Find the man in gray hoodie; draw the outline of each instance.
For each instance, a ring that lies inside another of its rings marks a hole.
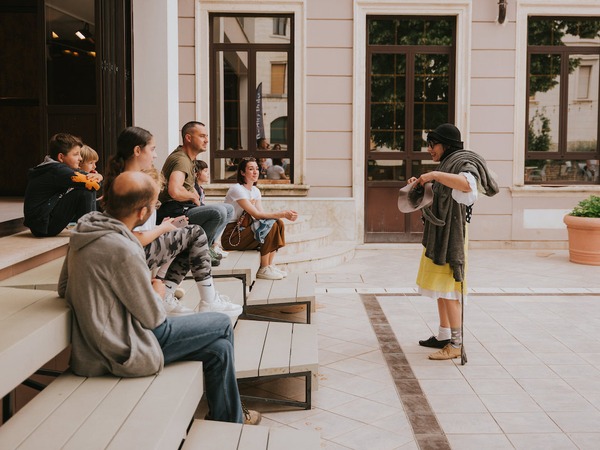
[[[208,419],[243,423],[243,414],[234,370],[233,329],[229,318],[226,314],[209,312],[176,317],[167,317],[161,299],[165,294],[165,288],[160,280],[151,280],[142,246],[130,230],[146,221],[154,210],[158,197],[158,188],[149,176],[141,172],[124,172],[115,179],[111,188],[105,195],[105,212],[92,212],[82,217],[72,232],[68,253],[61,271],[58,291],[60,296],[66,298],[73,311],[71,367],[74,373],[83,376],[98,376],[109,373],[125,377],[147,376],[160,372],[164,365],[179,360],[202,360],[209,410]],[[245,423],[256,423],[259,419],[254,411],[253,420]]]

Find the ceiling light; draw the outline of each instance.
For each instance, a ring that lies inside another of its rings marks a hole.
[[[52,38],[54,39],[58,39],[59,37],[59,36],[56,32],[52,31],[51,34]]]
[[[83,29],[80,29],[75,32],[75,35],[81,40],[89,39],[92,37],[92,33],[90,32],[89,25],[88,23],[84,23],[84,25]]]

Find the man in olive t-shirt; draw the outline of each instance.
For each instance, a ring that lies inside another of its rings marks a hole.
[[[228,222],[233,219],[233,206],[226,204],[213,204],[201,206],[198,192],[193,188],[196,176],[196,167],[194,162],[199,154],[207,150],[208,142],[208,135],[205,125],[199,122],[193,121],[185,124],[182,129],[182,140],[183,144],[170,154],[163,165],[162,173],[166,181],[166,186],[162,191],[159,198],[162,205],[157,212],[158,216],[157,223],[161,223],[165,217],[174,217],[184,214],[188,217],[189,223],[200,225],[204,230],[208,238],[210,248],[215,240],[223,231]]]

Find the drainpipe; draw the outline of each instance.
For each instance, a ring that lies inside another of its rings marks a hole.
[[[503,24],[505,22],[507,5],[508,1],[506,0],[499,0],[498,3],[498,16],[497,21],[499,24]]]

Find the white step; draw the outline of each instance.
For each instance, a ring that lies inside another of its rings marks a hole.
[[[353,259],[356,245],[354,241],[336,241],[325,247],[315,250],[287,255],[277,255],[274,262],[278,267],[291,272],[308,272],[331,268]]]
[[[289,235],[293,235],[298,233],[302,233],[311,230],[311,223],[312,215],[299,215],[296,221],[292,222],[288,220],[284,220],[286,232],[286,236]]]
[[[315,228],[304,232],[290,235],[286,234],[286,245],[278,251],[279,255],[289,255],[316,250],[330,245],[331,241],[330,237],[332,232],[332,228]]]

